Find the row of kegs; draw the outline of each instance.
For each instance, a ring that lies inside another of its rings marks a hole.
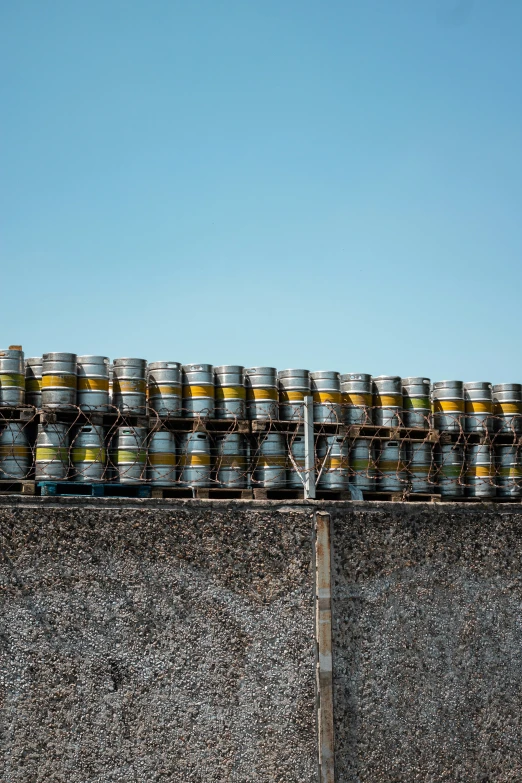
[[[211,439],[208,433],[195,431],[177,435],[167,430],[150,431],[145,428],[123,426],[116,429],[108,440],[104,427],[88,424],[71,429],[64,423],[39,424],[34,454],[34,472],[36,480],[115,481],[122,483],[146,482],[158,486],[230,487],[302,488],[305,474],[305,450],[304,435],[296,433],[289,435],[273,431],[255,436],[248,436],[235,432],[214,435]],[[522,454],[517,446],[480,444],[463,446],[459,444],[433,444],[425,441],[375,440],[368,438],[347,439],[336,435],[318,437],[316,441],[316,464],[317,486],[322,489],[347,490],[351,484],[365,491],[409,491],[421,493],[440,491],[443,496],[520,497],[522,490]],[[0,433],[0,479],[26,478],[32,469],[33,454],[22,422],[9,422]]]
[[[119,358],[110,363],[108,357],[65,353],[46,353],[41,357],[24,359],[22,350],[0,350],[0,405],[30,404],[37,408],[68,409],[76,406],[85,411],[107,411],[113,408],[128,414],[143,414],[147,409],[161,417],[278,419],[286,421],[303,420],[304,397],[312,395],[314,404],[314,421],[415,428],[432,426],[442,431],[501,431],[522,432],[522,385],[517,383],[492,385],[488,382],[441,381],[432,383],[424,377],[373,376],[365,374],[290,369],[279,371],[271,367],[246,368],[234,365],[187,364],[166,361],[149,363],[139,358]]]

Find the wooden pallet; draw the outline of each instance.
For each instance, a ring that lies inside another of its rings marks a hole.
[[[36,491],[35,482],[34,480],[0,480],[0,495],[20,494],[25,495],[35,495]]]
[[[37,417],[37,410],[31,406],[27,406],[18,406],[14,407],[8,406],[0,406],[0,423],[3,421],[19,421],[30,422]]]
[[[439,493],[409,493],[406,491],[388,492],[372,491],[363,491],[362,493],[365,501],[398,502],[438,502],[442,499]]]
[[[236,432],[242,434],[250,434],[250,421],[239,419],[195,419],[174,417],[162,418],[156,419],[153,415],[150,418],[150,425],[153,431],[169,429],[175,432],[189,432],[193,431],[212,432]]]
[[[151,485],[141,484],[95,483],[64,481],[37,481],[36,484],[38,493],[42,496],[81,496],[104,497],[120,497],[149,498],[151,495]]]
[[[295,489],[287,489],[283,488],[279,489],[261,488],[253,488],[253,497],[257,500],[278,500],[303,499],[303,490]]]
[[[198,499],[219,499],[223,500],[230,499],[252,499],[252,489],[220,488],[202,488],[196,487],[192,488],[172,487],[152,487],[152,498],[163,499],[167,499],[184,498],[189,499],[193,498]]]
[[[111,412],[105,413],[97,411],[88,412],[77,409],[44,409],[37,411],[38,423],[63,423],[74,425],[91,424],[108,428],[123,426],[140,427],[148,428],[150,423],[150,418],[148,415],[120,414],[116,412]]]

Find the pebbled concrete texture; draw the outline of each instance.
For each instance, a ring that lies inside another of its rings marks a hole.
[[[102,783],[204,782],[309,783],[316,780],[317,748],[315,720],[312,543],[312,512],[310,507],[275,504],[134,501],[83,499],[70,500],[3,498],[0,503],[1,564],[0,711],[2,742],[0,781],[7,783]]]
[[[334,687],[336,748],[336,780],[340,783],[519,783],[522,779],[522,507],[515,505],[502,506],[458,504],[358,504],[332,510]]]

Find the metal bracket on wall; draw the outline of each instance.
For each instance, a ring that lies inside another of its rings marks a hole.
[[[315,616],[317,651],[316,676],[318,736],[319,783],[335,783],[334,765],[333,682],[332,649],[331,575],[331,559],[330,514],[322,512],[316,512],[315,520]]]

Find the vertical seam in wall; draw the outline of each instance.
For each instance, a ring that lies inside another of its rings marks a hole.
[[[333,681],[332,650],[331,575],[331,553],[330,514],[319,511],[315,513],[314,528],[315,594],[315,629],[317,650],[316,669],[318,747],[319,777],[320,783],[335,783],[334,765]]]

